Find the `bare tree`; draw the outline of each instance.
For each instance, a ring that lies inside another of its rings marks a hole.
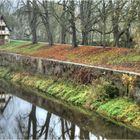
[[[72,37],[72,46],[75,47],[73,48],[78,47],[77,41],[76,28],[76,20],[75,11],[76,5],[74,0],[69,0],[68,11],[70,14],[70,19],[69,20],[70,26]]]
[[[127,0],[120,0],[114,1],[110,0],[110,1],[111,17],[113,30],[114,44],[114,46],[119,47],[120,47],[120,42],[119,42],[121,37],[124,33],[126,29],[124,30],[125,29],[121,29],[120,24],[122,22],[123,16],[123,9],[127,3]]]
[[[80,1],[80,13],[81,27],[82,39],[82,43],[81,44],[83,45],[88,44],[88,33],[87,29],[89,24],[88,25],[89,22],[88,21],[90,20],[91,14],[91,10],[90,12],[91,8],[91,2],[93,1]],[[88,20],[87,18],[88,16]]]
[[[28,20],[31,31],[32,39],[32,43],[35,44],[37,43],[37,13],[36,4],[36,0],[33,0],[31,4],[31,1],[29,0],[27,0],[27,5],[26,3],[28,18]]]
[[[10,8],[12,3],[9,3],[9,0],[0,0],[0,14],[4,14],[8,20],[10,27],[14,28],[14,32],[12,32],[12,37],[15,35],[19,39],[26,39],[32,35],[32,42],[36,44],[38,40],[42,41],[47,41],[51,45],[57,42],[61,42],[63,44],[72,42],[72,45],[74,48],[78,46],[78,43],[85,45],[93,44],[94,43],[98,45],[103,45],[104,47],[112,44],[117,47],[127,47],[129,48],[133,46],[133,38],[134,32],[133,27],[138,27],[137,32],[140,33],[140,23],[139,25],[140,19],[140,4],[139,0],[75,0],[77,1],[71,0],[61,0],[57,1],[43,0],[19,0],[23,3],[22,7],[18,7],[17,11],[12,13]],[[19,16],[16,14],[21,10],[23,14]],[[140,44],[140,41],[136,41],[136,43]],[[21,16],[22,18],[22,22],[20,22]]]
[[[123,29],[126,37],[125,43],[125,47],[129,48],[132,47],[133,43],[133,39],[131,31],[131,27],[133,23],[135,23],[137,15],[137,10],[136,12],[137,6],[138,3],[134,0],[130,0],[132,1],[128,1],[127,8],[125,8],[124,24],[124,25]]]
[[[39,0],[38,1],[38,4],[36,6],[40,16],[43,24],[45,28],[47,33],[48,41],[49,45],[52,46],[54,42],[53,41],[52,30],[50,24],[49,8],[49,4],[48,0],[39,1]]]
[[[109,21],[110,13],[109,1],[101,0],[99,5],[97,7],[99,15],[99,22],[97,23],[98,25],[98,29],[95,30],[99,33],[100,33],[101,37],[101,46],[102,44],[104,48],[106,45],[106,36],[107,34],[111,34],[112,33],[112,29],[110,28],[108,29],[110,29],[108,32],[107,25],[109,25],[110,19]]]
[[[81,27],[82,39],[82,43],[80,44],[85,45],[89,44],[88,43],[88,36],[90,31],[91,31],[93,24],[94,24],[96,23],[98,18],[94,18],[93,16],[93,12],[92,14],[94,8],[93,6],[93,2],[92,0],[86,1],[81,0],[80,3],[80,17]]]
[[[69,13],[67,11],[67,5],[68,1],[66,0],[64,0],[60,1],[62,0],[58,1],[58,2],[53,4],[51,7],[52,11],[52,15],[53,15],[60,26],[61,43],[64,44],[66,43],[66,36],[68,31],[69,33],[68,27],[68,23]]]
[[[68,13],[66,11],[66,0],[63,0],[63,12],[61,18],[62,16],[61,20],[62,18],[61,22],[62,20],[61,24],[62,22],[61,27],[61,43],[64,44],[66,43],[66,35],[67,31],[66,27],[68,22],[68,18],[66,17],[68,17]]]
[[[10,12],[12,8],[12,4],[10,0],[1,0],[0,3],[0,15],[4,15],[9,13]]]

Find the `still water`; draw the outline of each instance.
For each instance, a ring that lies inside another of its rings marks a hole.
[[[53,100],[49,98],[45,99],[36,95],[33,95],[31,91],[26,91],[19,87],[8,85],[0,82],[1,86],[0,87],[0,111],[1,109],[0,116],[0,139],[58,139],[89,139],[94,140],[101,139],[99,140],[106,139],[140,139],[140,133],[138,132],[132,131],[124,127],[116,125],[102,118],[95,113],[88,115],[85,113],[73,108],[71,105],[65,105],[60,102]]]

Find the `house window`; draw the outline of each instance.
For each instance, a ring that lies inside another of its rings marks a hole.
[[[0,29],[0,30],[4,31],[5,30],[5,26],[1,26]]]
[[[5,30],[5,26],[2,26],[2,30]]]

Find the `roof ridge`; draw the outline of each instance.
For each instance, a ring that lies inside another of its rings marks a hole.
[[[3,20],[5,23],[5,27],[7,27],[10,32],[11,30],[8,25],[6,20],[5,19],[3,15],[0,15],[0,20]]]

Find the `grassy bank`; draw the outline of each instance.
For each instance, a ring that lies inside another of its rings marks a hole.
[[[119,97],[117,88],[108,81],[101,79],[97,81],[92,85],[80,85],[69,81],[65,81],[62,79],[58,79],[55,77],[43,77],[39,75],[31,75],[28,73],[22,72],[16,72],[10,71],[10,69],[0,67],[0,78],[3,78],[17,84],[19,84],[32,89],[35,89],[42,92],[43,95],[49,95],[66,102],[74,104],[74,105],[79,106],[92,111],[92,110],[96,110],[97,112],[105,117],[110,119],[116,122],[126,125],[126,126],[140,130],[140,108],[135,102],[130,99],[126,97]]]
[[[0,51],[5,51],[23,54],[26,55],[30,55],[34,56],[39,57],[51,58],[61,60],[74,62],[87,64],[101,66],[108,67],[121,70],[127,70],[136,72],[140,72],[140,52],[135,49],[119,48],[104,48],[92,46],[81,46],[77,48],[73,49],[72,48],[70,45],[62,44],[56,44],[51,47],[44,43],[39,43],[34,45],[27,41],[22,41],[14,40],[10,43],[5,45],[0,46]]]

